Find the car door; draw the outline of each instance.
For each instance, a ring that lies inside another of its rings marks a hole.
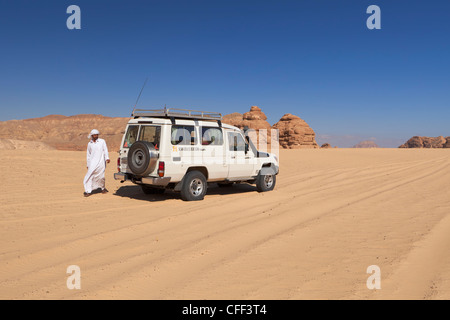
[[[222,180],[227,178],[228,174],[228,169],[225,156],[226,156],[224,139],[223,134],[223,129],[219,127],[203,126],[199,128],[201,135],[202,163],[207,167],[209,175],[209,180]]]
[[[228,146],[227,154],[228,170],[228,180],[235,180],[248,179],[255,175],[254,171],[255,169],[255,156],[252,151],[247,149],[245,140],[240,132],[227,132]]]

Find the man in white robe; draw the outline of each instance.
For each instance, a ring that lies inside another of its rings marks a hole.
[[[108,151],[106,143],[103,139],[98,138],[99,134],[99,131],[94,129],[91,132],[88,137],[90,140],[87,147],[87,167],[88,171],[84,179],[84,187],[85,189],[84,196],[87,197],[91,195],[93,190],[101,189],[103,194],[108,192],[105,187],[105,175],[106,163],[110,163]]]

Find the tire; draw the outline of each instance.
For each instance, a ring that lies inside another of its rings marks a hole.
[[[153,144],[145,141],[136,141],[131,147],[128,152],[128,166],[132,173],[138,176],[146,176],[155,170],[157,161],[157,155],[156,150]]]
[[[145,185],[141,185],[141,187],[142,191],[146,194],[162,194],[166,191],[165,190],[164,188],[157,188]]]
[[[183,180],[183,184],[181,190],[181,196],[182,200],[187,201],[194,201],[203,200],[207,190],[207,182],[205,176],[201,172],[197,171],[190,171],[184,176]]]
[[[258,175],[256,182],[257,191],[260,192],[265,192],[273,190],[276,184],[276,175],[269,174],[267,175]]]

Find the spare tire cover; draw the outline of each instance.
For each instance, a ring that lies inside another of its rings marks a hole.
[[[152,143],[144,141],[136,141],[131,147],[128,152],[128,166],[134,175],[145,176],[151,173],[156,168],[157,158],[158,158],[155,147]]]

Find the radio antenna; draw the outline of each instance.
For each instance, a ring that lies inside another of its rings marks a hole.
[[[145,86],[148,80],[148,77],[147,77],[143,85],[136,101],[135,105],[133,109],[132,115],[130,116],[133,116],[135,110],[138,102]]]

